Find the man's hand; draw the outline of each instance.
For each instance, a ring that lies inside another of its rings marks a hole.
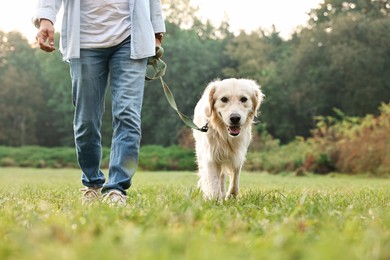
[[[52,52],[55,50],[54,43],[54,27],[51,21],[46,19],[41,19],[40,24],[39,30],[36,36],[36,39],[39,45],[40,49],[47,52]]]
[[[155,40],[156,44],[156,47],[161,47],[162,45],[163,37],[163,33],[156,33],[155,36],[156,42]]]
[[[162,45],[162,41],[161,40],[156,38],[156,47],[161,47]]]

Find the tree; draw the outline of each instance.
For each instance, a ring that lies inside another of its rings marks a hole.
[[[270,131],[283,140],[288,141],[297,135],[308,136],[315,125],[314,117],[320,115],[332,115],[334,107],[340,109],[350,116],[360,116],[370,113],[378,113],[377,108],[381,102],[388,102],[390,98],[390,54],[388,50],[390,43],[390,21],[386,12],[377,6],[379,1],[357,1],[343,2],[334,0],[325,2],[319,10],[313,10],[311,14],[312,24],[298,33],[298,40],[290,57],[277,65],[277,78],[272,78],[269,83],[271,91],[268,97],[270,101],[265,105],[270,113],[267,118]],[[333,14],[326,14],[324,7],[329,11]]]
[[[41,87],[42,85],[37,76],[40,72],[40,65],[34,57],[34,53],[27,41],[20,33],[14,32],[6,33],[0,32],[0,45],[1,61],[0,80],[1,84],[0,91],[0,144],[5,145],[15,145],[38,144],[37,135],[38,114],[43,110],[44,106],[43,92]]]
[[[309,14],[309,27],[315,27],[319,25],[324,24],[331,26],[334,18],[340,16],[353,16],[357,14],[362,15],[366,17],[374,18],[374,19],[388,16],[390,12],[390,5],[388,0],[326,0],[316,9],[312,9]]]
[[[229,42],[226,47],[225,56],[230,58],[232,61],[232,67],[228,67],[224,68],[224,73],[226,77],[235,77],[250,78],[255,80],[262,84],[266,84],[267,81],[272,74],[275,68],[275,63],[284,56],[284,52],[288,50],[286,42],[281,38],[275,27],[273,27],[273,31],[269,32],[259,29],[248,34],[243,31]]]

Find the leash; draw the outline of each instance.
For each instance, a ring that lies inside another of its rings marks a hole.
[[[176,111],[180,118],[184,123],[184,124],[193,129],[203,132],[208,132],[208,124],[200,128],[187,116],[181,112],[178,108],[173,95],[168,85],[164,82],[163,77],[165,74],[167,66],[165,62],[160,58],[163,56],[164,50],[162,47],[156,47],[156,55],[148,59],[148,64],[146,73],[145,78],[146,81],[150,81],[154,80],[159,79],[168,102],[172,108]]]

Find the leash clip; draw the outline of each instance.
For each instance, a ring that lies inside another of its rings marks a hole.
[[[208,130],[208,121],[203,127],[199,129],[201,132],[207,132]]]

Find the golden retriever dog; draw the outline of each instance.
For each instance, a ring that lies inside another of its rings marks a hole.
[[[239,180],[241,169],[246,158],[246,153],[252,137],[252,124],[262,101],[264,96],[259,87],[253,80],[231,78],[220,81],[219,80],[212,82],[207,86],[194,111],[194,123],[199,126],[208,125],[208,130],[206,133],[195,130],[193,132],[195,143],[199,180],[198,185],[206,199],[214,199],[218,200],[227,199],[237,196],[239,191]],[[229,187],[226,194],[226,186],[225,176],[228,175],[230,180]]]

